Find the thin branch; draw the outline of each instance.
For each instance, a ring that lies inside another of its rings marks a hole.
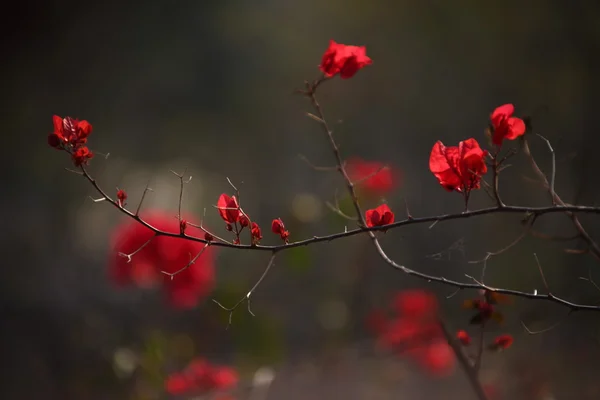
[[[335,171],[339,170],[337,166],[329,167],[318,166],[309,161],[308,158],[301,154],[297,156],[302,160],[311,168],[316,171]]]
[[[476,395],[479,400],[488,400],[488,397],[479,380],[478,374],[472,365],[470,361],[464,352],[463,348],[451,332],[445,325],[440,318],[439,324],[444,335],[450,347],[451,347],[468,379]]]
[[[209,246],[210,244],[209,243],[205,244],[203,248],[192,258],[190,260],[185,266],[178,270],[172,273],[166,272],[168,271],[161,270],[161,273],[168,276],[169,276],[172,281],[175,276],[189,268],[204,252]]]
[[[132,261],[132,257],[135,255],[147,246],[156,236],[156,234],[155,234],[137,249],[131,253],[127,254],[128,253],[119,252],[118,255],[122,257],[127,258],[127,263],[129,263]]]
[[[548,332],[556,328],[562,324],[572,313],[572,311],[569,311],[565,316],[558,321],[551,325],[543,329],[537,330],[533,330],[528,327],[525,323],[525,322],[521,320],[521,324],[525,331],[530,335],[536,335]]]
[[[393,229],[408,225],[429,223],[434,224],[445,221],[479,217],[485,215],[509,213],[524,214],[527,218],[560,212],[576,212],[600,214],[600,207],[564,205],[544,207],[525,207],[515,206],[493,207],[472,211],[427,217],[405,219],[386,226],[369,228],[364,227],[322,236],[316,236],[284,245],[269,246],[265,245],[234,245],[223,240],[211,243],[212,246],[232,248],[239,250],[247,250],[266,251],[275,253],[297,247],[328,242],[355,235]],[[452,280],[442,276],[434,276],[414,271],[391,260],[377,243],[376,248],[384,261],[392,267],[429,282],[435,282],[457,288],[478,290],[487,289],[502,294],[542,301],[550,301],[574,310],[600,312],[600,306],[575,303],[559,297],[499,288],[492,288],[476,283],[469,283]],[[127,216],[135,220],[159,236],[179,238],[184,238],[180,233],[169,232],[158,229],[137,215],[122,207],[105,192],[82,165],[81,170],[83,176],[90,182],[97,192],[118,210]],[[209,242],[203,238],[186,234],[185,239],[205,244]]]
[[[244,302],[246,301],[249,314],[256,316],[251,310],[250,303],[251,299],[251,295],[255,292],[258,287],[263,281],[274,264],[276,254],[274,251],[265,269],[260,277],[254,285],[243,298],[240,299],[234,306],[230,307],[226,307],[219,302],[213,298],[213,302],[229,313],[229,317],[227,329],[231,325],[233,312]]]
[[[555,160],[553,162],[552,181],[550,183],[542,170],[541,170],[531,152],[527,139],[523,137],[523,150],[530,162],[532,168],[539,178],[545,188],[549,190],[553,200],[553,204],[560,206],[568,206],[554,190]],[[587,232],[575,214],[569,210],[565,210],[565,214],[572,220],[573,224],[583,240],[587,243],[596,259],[600,259],[600,247],[591,237]],[[553,155],[553,160],[554,160],[554,150],[550,145],[548,140],[542,137],[548,145]]]
[[[148,191],[153,191],[149,186],[149,180],[144,190],[141,198],[135,213],[136,218],[139,214],[142,204],[145,199],[146,195]],[[107,197],[105,194],[104,197]]]

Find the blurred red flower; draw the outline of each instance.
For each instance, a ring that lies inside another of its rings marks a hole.
[[[494,350],[503,350],[508,349],[512,345],[514,340],[512,336],[508,334],[504,334],[499,336],[495,338],[493,343],[490,347]]]
[[[192,308],[212,290],[214,283],[214,248],[207,248],[195,262],[187,268],[182,270],[205,246],[201,243],[177,238],[161,236],[153,237],[154,233],[148,228],[133,219],[129,219],[114,230],[112,241],[112,246],[114,250],[109,267],[109,275],[113,282],[119,285],[134,285],[142,287],[161,285],[165,292],[169,303],[173,306],[179,308]],[[158,229],[179,234],[179,223],[177,219],[161,211],[153,211],[143,218],[149,224]],[[134,252],[130,260],[118,253],[130,254]],[[183,270],[172,277],[160,271],[171,274]]]
[[[464,330],[459,330],[456,336],[457,338],[463,345],[468,346],[471,342],[471,338],[468,333]]]
[[[237,385],[239,379],[236,371],[230,367],[222,366],[216,366],[209,364],[206,360],[198,358],[190,362],[184,371],[171,374],[167,378],[165,382],[165,388],[168,393],[175,395],[189,393],[201,394],[210,393],[231,388]]]
[[[366,55],[366,46],[355,46],[336,43],[334,40],[330,40],[329,46],[323,55],[321,63],[319,67],[322,72],[328,77],[332,77],[339,73],[342,79],[346,79],[355,75],[358,70],[368,65],[372,64],[372,60]]]
[[[398,170],[394,170],[382,163],[375,161],[367,161],[357,158],[351,158],[346,163],[346,170],[350,179],[356,186],[369,193],[377,195],[381,195],[389,193],[398,186],[400,178]]]
[[[373,331],[378,335],[379,343],[385,347],[411,358],[430,373],[436,376],[444,376],[449,374],[453,371],[455,364],[455,356],[444,336],[438,321],[438,303],[434,295],[426,291],[420,290],[407,290],[397,294],[392,302],[392,308],[393,316],[387,320],[383,320],[383,314],[379,311],[373,315],[377,315],[376,327]]]

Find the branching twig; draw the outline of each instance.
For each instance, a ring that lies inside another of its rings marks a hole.
[[[234,306],[230,307],[226,307],[216,300],[214,298],[213,301],[215,303],[223,309],[229,312],[228,327],[231,325],[233,312],[246,300],[247,304],[248,311],[252,316],[256,316],[251,310],[251,306],[250,304],[251,300],[251,296],[266,277],[269,271],[274,264],[276,253],[274,252],[271,256],[269,261],[265,269],[260,277],[254,285],[243,298],[240,299]]]

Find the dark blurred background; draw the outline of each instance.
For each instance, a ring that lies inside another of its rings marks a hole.
[[[107,277],[111,231],[124,217],[106,204],[91,202],[92,186],[68,171],[69,159],[45,145],[54,114],[84,118],[95,126],[89,146],[110,158],[95,157],[89,169],[105,188],[125,187],[134,205],[148,181],[153,188],[146,207],[176,210],[179,182],[168,170],[186,171],[194,177],[186,189],[184,208],[199,217],[207,207],[207,224],[222,234],[225,229],[212,207],[221,192],[230,192],[226,176],[241,188],[245,208],[264,228],[264,243],[277,243],[267,228],[272,218],[282,216],[294,240],[343,230],[346,222],[323,206],[345,188],[336,174],[313,171],[297,156],[301,154],[320,166],[334,162],[319,126],[304,115],[310,104],[292,91],[320,74],[317,67],[329,40],[365,46],[374,63],[350,80],[335,79],[323,86],[319,96],[345,155],[384,162],[403,172],[401,186],[385,199],[398,211],[407,203],[414,217],[461,211],[461,196],[444,192],[428,170],[429,151],[437,139],[449,145],[473,136],[482,143],[490,112],[497,106],[512,101],[521,115],[533,115],[535,130],[549,138],[556,151],[556,189],[566,201],[592,205],[598,197],[597,174],[597,55],[600,42],[600,3],[593,1],[293,1],[151,1],[139,2],[73,1],[20,1],[5,9],[2,24],[5,150],[2,219],[3,277],[0,281],[0,315],[3,371],[0,397],[4,399],[164,399],[163,378],[198,356],[239,369],[242,387],[252,387],[257,371],[275,374],[265,399],[466,399],[473,395],[461,370],[444,380],[427,376],[400,357],[380,353],[363,322],[371,309],[385,306],[397,290],[424,287],[437,293],[452,327],[466,328],[469,319],[459,304],[474,293],[459,293],[446,301],[453,289],[423,282],[391,270],[362,236],[290,251],[282,256],[254,296],[252,318],[242,306],[233,316],[233,325],[227,330],[227,314],[208,299],[190,311],[169,308],[157,290],[116,289]],[[509,351],[484,357],[482,380],[500,389],[499,399],[600,399],[600,386],[597,380],[600,331],[597,314],[574,314],[550,332],[532,336],[523,331],[520,320],[540,330],[562,319],[568,310],[549,304],[517,300],[506,311],[506,325],[492,330],[514,334],[516,343]],[[469,263],[509,244],[520,234],[519,215],[500,215],[428,226],[411,226],[389,232],[381,241],[395,260],[421,271],[465,281],[464,273],[479,276],[482,265]],[[488,284],[530,291],[544,289],[532,254],[537,253],[553,291],[571,300],[593,304],[600,301],[600,293],[580,276],[600,276],[600,264],[589,255],[566,254],[564,248],[585,248],[581,242],[551,242],[530,237],[487,263]],[[242,297],[261,274],[269,255],[221,250],[217,260],[217,285],[211,296],[229,305]],[[501,189],[508,204],[549,205],[547,192],[525,178],[534,176],[522,154],[502,175]],[[575,231],[564,215],[545,216],[536,227],[546,233],[569,235]],[[552,160],[543,142],[532,137],[533,153],[548,173]],[[591,236],[600,237],[598,218],[581,217]],[[473,196],[471,209],[493,204],[482,190]]]

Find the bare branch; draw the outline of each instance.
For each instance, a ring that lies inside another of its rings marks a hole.
[[[171,273],[167,272],[168,271],[161,270],[161,273],[168,276],[169,276],[172,281],[175,276],[189,268],[190,266],[196,262],[196,261],[204,252],[209,246],[211,244],[207,243],[206,243],[202,249],[192,258],[190,260],[185,266],[175,272]]]
[[[133,252],[128,254],[120,252],[117,254],[122,257],[127,258],[127,263],[129,263],[132,261],[132,257],[146,247],[156,236],[156,234],[155,234],[137,249]]]
[[[243,298],[240,299],[234,306],[230,307],[226,307],[219,302],[213,298],[213,302],[229,313],[229,320],[227,328],[231,325],[233,312],[243,303],[246,301],[248,311],[252,316],[256,316],[251,310],[250,304],[252,295],[265,278],[271,268],[274,264],[276,254],[277,253],[273,252],[265,269],[259,279]]]

